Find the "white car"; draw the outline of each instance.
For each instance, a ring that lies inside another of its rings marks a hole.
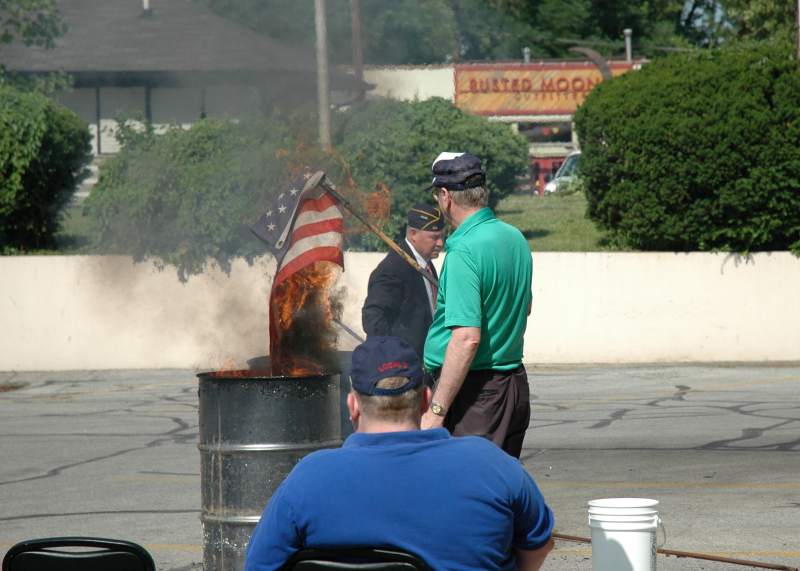
[[[564,188],[580,174],[578,173],[581,151],[576,151],[569,154],[556,172],[553,178],[544,186],[544,193],[552,193]]]

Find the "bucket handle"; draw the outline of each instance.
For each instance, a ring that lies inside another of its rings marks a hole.
[[[663,520],[660,516],[657,516],[657,528],[660,529],[663,535],[663,540],[659,545],[657,541],[657,549],[663,548],[667,541],[667,532]],[[658,535],[656,531],[656,536]]]

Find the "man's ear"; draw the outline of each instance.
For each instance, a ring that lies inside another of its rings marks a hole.
[[[423,388],[422,395],[420,401],[420,413],[425,414],[430,406],[432,399],[433,392],[430,387],[426,386]]]
[[[353,430],[357,430],[358,426],[358,420],[360,417],[360,410],[357,398],[355,394],[352,390],[348,393],[347,400],[347,404],[350,420],[353,426]]]

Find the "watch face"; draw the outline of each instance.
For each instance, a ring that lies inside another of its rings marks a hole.
[[[431,409],[434,414],[438,415],[442,415],[443,413],[443,407],[438,403],[432,403],[431,405]]]

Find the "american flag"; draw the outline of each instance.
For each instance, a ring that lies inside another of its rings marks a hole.
[[[335,199],[317,184],[308,189],[310,177],[312,185],[317,176],[311,177],[307,174],[294,181],[288,190],[281,192],[252,228],[253,232],[264,241],[277,260],[277,271],[273,283],[273,288],[284,281],[294,273],[317,261],[327,261],[335,263],[343,267],[343,217]]]

